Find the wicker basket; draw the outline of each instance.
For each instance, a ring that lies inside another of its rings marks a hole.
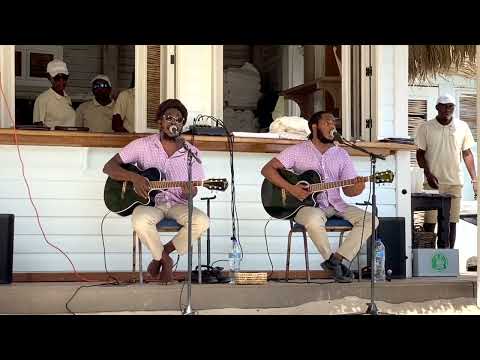
[[[266,272],[258,273],[251,273],[241,272],[235,274],[235,284],[244,285],[262,285],[267,283],[267,274]]]

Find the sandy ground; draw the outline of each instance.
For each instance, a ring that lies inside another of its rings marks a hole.
[[[198,310],[198,315],[339,315],[360,312],[365,312],[368,300],[362,299],[355,297],[348,297],[338,300],[310,302],[299,306],[286,308],[252,309],[243,309],[233,308],[202,310]],[[408,302],[397,304],[392,304],[381,301],[376,302],[379,311],[392,314],[407,315],[480,315],[480,308],[476,306],[473,298],[458,298],[450,300],[437,300],[419,303]],[[96,315],[180,315],[180,311],[140,311],[136,312],[95,313]]]

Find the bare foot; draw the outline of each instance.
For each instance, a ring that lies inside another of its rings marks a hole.
[[[157,260],[153,259],[148,266],[147,271],[150,275],[152,278],[156,278],[159,275],[162,264],[161,260]]]
[[[169,255],[166,254],[165,253],[160,261],[162,264],[162,266],[159,277],[160,282],[165,283],[173,282],[173,270],[172,272],[173,265],[173,261]]]

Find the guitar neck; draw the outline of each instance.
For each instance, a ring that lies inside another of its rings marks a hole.
[[[169,188],[177,188],[188,185],[188,181],[150,181],[150,189],[153,190],[157,190]],[[192,181],[192,186],[203,186],[204,181]]]
[[[356,179],[352,179],[332,182],[327,183],[323,183],[311,184],[308,189],[312,192],[318,192],[336,188],[338,188],[347,186],[351,186],[359,182],[360,181],[355,178]],[[375,176],[369,176],[365,177],[362,177],[363,181],[367,182],[372,180]]]

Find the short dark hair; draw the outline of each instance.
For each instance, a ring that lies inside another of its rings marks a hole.
[[[180,100],[176,99],[169,99],[167,100],[166,100],[160,104],[157,113],[157,120],[160,120],[161,118],[168,109],[176,109],[181,112],[183,119],[184,117],[184,124],[186,123],[188,115],[188,112],[186,108]]]
[[[313,133],[312,126],[313,124],[317,124],[324,114],[332,114],[331,112],[327,111],[318,111],[311,116],[308,121],[308,126],[311,132],[308,138],[308,139],[312,139],[313,137]]]

